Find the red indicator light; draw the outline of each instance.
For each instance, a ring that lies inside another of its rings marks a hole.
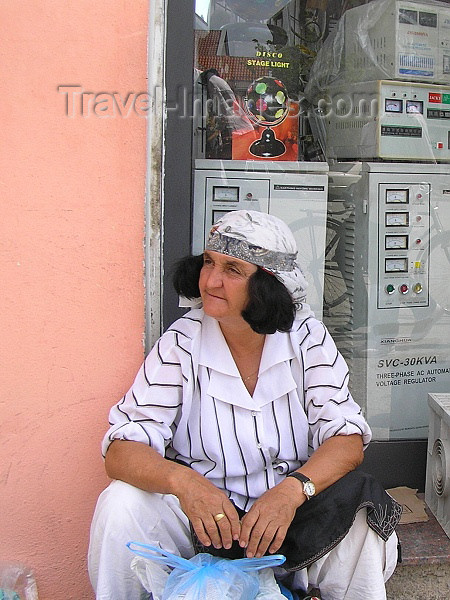
[[[402,294],[406,294],[407,293],[409,288],[408,287],[406,284],[402,284],[399,288],[399,290]]]

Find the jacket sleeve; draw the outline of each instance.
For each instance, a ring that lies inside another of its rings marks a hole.
[[[167,331],[158,341],[141,366],[131,388],[120,401],[110,410],[109,417],[110,427],[103,439],[102,446],[102,453],[104,457],[111,442],[116,439],[137,441],[150,445],[164,456],[165,449],[172,439],[172,427],[182,404],[183,380],[181,359],[176,332]]]
[[[305,374],[304,386],[305,402],[305,408],[312,437],[312,443],[314,450],[328,438],[337,435],[348,435],[356,433],[362,435],[364,447],[368,445],[372,435],[369,427],[362,413],[361,407],[354,401],[348,387],[349,374],[348,367],[325,326],[317,321],[313,321],[310,328],[306,343],[303,348],[303,355]]]

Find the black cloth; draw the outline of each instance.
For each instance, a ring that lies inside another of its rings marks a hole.
[[[367,508],[367,523],[385,542],[393,532],[400,519],[402,508],[384,489],[376,479],[360,470],[356,470],[349,473],[323,491],[304,503],[298,508],[281,547],[278,553],[286,556],[286,561],[282,566],[290,572],[307,567],[330,551],[345,537],[354,521],[357,512],[363,508]],[[214,555],[229,558],[241,558],[245,556],[245,552],[236,541],[230,550],[216,549],[212,546],[206,547],[201,544],[192,529],[195,552],[207,552]],[[244,515],[243,510],[237,509],[240,517]]]

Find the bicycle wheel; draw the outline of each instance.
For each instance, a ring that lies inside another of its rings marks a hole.
[[[325,245],[324,226],[324,218],[313,215],[299,218],[289,224],[296,240],[298,252],[298,262],[303,271],[310,286],[307,291],[307,302],[313,304],[318,301],[322,306],[323,290]]]
[[[348,297],[348,291],[342,269],[341,261],[337,255],[338,246],[341,240],[343,225],[338,221],[328,218],[327,223],[325,257],[325,264],[324,287],[323,295],[324,301],[324,309],[329,310],[342,304]]]

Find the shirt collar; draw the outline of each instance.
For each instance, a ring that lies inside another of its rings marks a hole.
[[[296,356],[289,335],[281,333],[270,334],[266,336],[259,372],[260,377],[253,398],[249,395],[242,381],[238,370],[218,323],[214,318],[204,315],[202,323],[199,364],[211,369],[210,378],[208,386],[208,394],[225,402],[248,409],[257,410],[266,404],[296,388],[296,383],[287,362]]]
[[[261,374],[275,365],[289,360],[295,357],[296,355],[292,345],[290,337],[287,333],[275,332],[276,333],[266,335],[265,343],[262,355],[259,373]]]
[[[235,363],[221,330],[217,320],[207,315],[203,316],[199,364],[220,372],[230,375],[240,377]],[[289,334],[277,332],[275,333],[266,335],[259,372],[261,374],[276,364],[290,360],[296,356]]]
[[[199,364],[216,371],[229,375],[240,377],[239,372],[223,335],[217,320],[205,314],[202,323],[202,327],[200,349]]]

